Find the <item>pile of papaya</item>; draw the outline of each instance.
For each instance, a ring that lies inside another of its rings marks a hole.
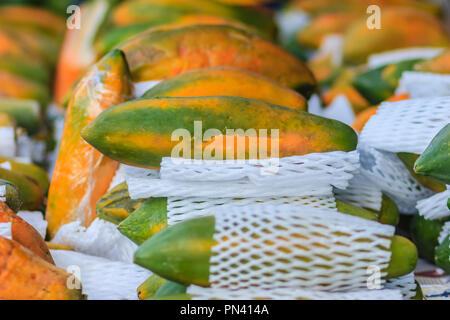
[[[0,137],[0,181],[0,223],[11,223],[11,237],[0,236],[0,299],[87,299],[82,288],[71,289],[66,283],[75,276],[55,265],[50,249],[71,249],[50,241],[74,222],[87,229],[98,219],[113,226],[121,236],[135,245],[134,263],[150,271],[152,275],[136,289],[138,299],[193,299],[188,286],[215,287],[210,278],[211,257],[220,240],[214,238],[216,221],[213,215],[168,225],[168,197],[132,198],[127,182],[121,176],[121,167],[130,166],[159,171],[163,157],[173,157],[178,141],[173,139],[173,132],[181,128],[193,137],[196,133],[195,121],[202,121],[201,135],[214,131],[210,139],[199,144],[202,152],[220,144],[223,160],[238,159],[239,155],[234,152],[238,137],[230,146],[218,138],[230,128],[263,130],[277,127],[279,139],[268,139],[269,145],[277,143],[280,158],[332,152],[356,152],[358,145],[358,136],[381,103],[408,100],[411,94],[398,91],[403,74],[410,71],[444,75],[450,74],[450,37],[443,18],[446,8],[440,4],[415,0],[194,0],[85,0],[69,14],[66,10],[74,1],[6,1],[0,5],[0,80]],[[363,225],[369,220],[376,226],[396,229],[387,246],[381,248],[390,255],[383,270],[383,281],[410,275],[415,269],[420,256],[450,274],[450,236],[445,225],[450,219],[450,198],[448,217],[429,220],[420,215],[405,216],[394,196],[382,191],[379,208],[342,199],[333,200],[335,214],[356,217]],[[447,192],[450,184],[450,124],[441,130],[422,154],[400,152],[396,154],[414,180],[433,194]],[[18,216],[19,211],[39,211],[45,216],[47,231],[45,239],[29,224]],[[339,121],[339,116],[325,116],[339,97],[346,97],[352,121]],[[65,116],[62,132],[58,132],[54,114]],[[312,112],[310,106],[317,97],[321,106],[320,112]],[[418,284],[413,298],[421,300],[422,292]],[[324,268],[331,267],[330,259],[322,256]],[[269,239],[260,246],[275,244],[278,239]],[[197,153],[194,146],[187,157],[194,159]],[[313,252],[315,245],[301,249]],[[249,157],[249,143],[243,155]],[[256,137],[256,143],[266,142]]]

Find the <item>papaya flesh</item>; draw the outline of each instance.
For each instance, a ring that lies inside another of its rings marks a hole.
[[[439,180],[446,184],[450,184],[450,124],[447,124],[433,139],[429,145],[417,160],[414,165],[414,170],[417,174],[431,177]]]
[[[55,264],[49,250],[44,240],[38,232],[34,228],[21,218],[14,213],[4,202],[0,201],[0,222],[4,223],[9,222],[11,223],[11,231],[12,239],[16,241],[43,259],[52,264]]]
[[[417,174],[414,171],[414,164],[420,155],[416,154],[402,152],[396,154],[403,163],[413,177],[423,186],[437,193],[442,192],[446,190],[446,185],[443,183],[435,179]]]
[[[67,285],[67,281],[71,274],[45,261],[15,241],[0,237],[0,299],[9,300],[79,300],[83,298],[81,289],[69,289]]]
[[[209,275],[210,260],[212,253],[212,249],[217,243],[214,238],[215,220],[213,216],[206,216],[208,217],[197,218],[184,221],[169,227],[156,234],[141,245],[136,252],[134,258],[135,263],[148,269],[162,277],[175,282],[186,285],[193,284],[206,287],[210,286]],[[399,236],[392,236],[390,245],[391,257],[388,267],[386,268],[387,278],[398,277],[409,273],[413,271],[417,262],[417,250],[414,244],[407,239]]]
[[[382,28],[370,30],[367,26],[367,21],[364,17],[359,23],[355,23],[345,34],[343,52],[345,61],[351,64],[365,63],[368,56],[375,53],[397,49],[411,47],[443,47],[448,46],[449,41],[445,30],[439,20],[431,14],[414,8],[403,7],[393,8],[383,9],[381,16],[381,24]]]
[[[50,235],[53,236],[61,225],[77,220],[81,221],[84,226],[88,226],[96,217],[96,203],[107,191],[118,167],[118,163],[102,155],[84,141],[80,135],[81,130],[88,124],[103,110],[113,105],[118,104],[128,99],[132,93],[132,87],[126,62],[121,51],[115,49],[92,67],[81,80],[74,92],[67,113],[60,147],[49,191],[46,215]]]
[[[306,111],[307,107],[307,102],[305,98],[298,93],[270,79],[263,76],[244,69],[233,67],[214,67],[208,68],[198,69],[183,73],[174,77],[161,82],[147,91],[141,98],[162,97],[187,97],[210,96],[219,96],[228,95],[261,100],[269,103],[276,104],[302,111]]]
[[[280,83],[301,93],[307,98],[316,90],[316,82],[310,70],[299,60],[271,42],[240,29],[231,26],[221,25],[198,25],[169,30],[150,31],[142,33],[119,46],[125,53],[128,60],[134,81],[162,80],[193,69],[218,66],[233,66],[243,68],[266,76]]]
[[[273,150],[272,142],[279,145],[279,157],[302,155],[314,152],[341,151],[350,151],[355,149],[357,141],[356,133],[348,126],[338,121],[324,118],[307,113],[267,103],[262,101],[230,96],[219,96],[215,97],[137,99],[115,106],[103,112],[82,131],[83,138],[105,155],[120,162],[137,166],[158,168],[163,157],[169,156],[189,158],[201,156],[206,159],[248,159],[256,142],[260,146],[258,154],[260,158],[271,157],[268,153],[264,155],[264,147],[268,147],[266,151]],[[208,129],[218,129],[206,132],[212,134],[212,140],[190,144],[182,150],[174,149],[179,142],[171,140],[171,135],[176,129],[184,128],[183,134],[194,136],[194,128],[199,125],[193,121],[202,121],[202,135]],[[269,129],[279,129],[279,138],[269,136]],[[230,129],[248,131],[247,136],[231,133]],[[267,129],[267,137],[258,137],[259,129]],[[196,153],[188,152],[193,145],[198,149]],[[245,143],[238,148],[233,147],[240,141]],[[199,156],[200,146],[205,151]],[[228,135],[228,139],[222,139],[222,135]],[[278,157],[270,151],[272,157]]]

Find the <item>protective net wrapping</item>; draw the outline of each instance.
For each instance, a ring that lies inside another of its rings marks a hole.
[[[250,288],[242,290],[233,290],[218,288],[206,288],[195,286],[188,286],[187,293],[192,296],[192,300],[402,300],[402,294],[400,290],[390,290],[386,289],[378,290],[363,290],[343,292],[334,292],[318,291],[296,288],[277,288],[264,290],[255,288]]]
[[[12,238],[11,231],[11,223],[9,222],[7,223],[0,223],[0,236],[3,237],[10,239]]]
[[[410,48],[394,50],[375,54],[370,55],[368,59],[368,67],[373,68],[380,67],[385,65],[399,62],[407,60],[420,59],[431,59],[437,56],[442,53],[445,49],[444,48],[426,47],[417,47],[415,48]]]
[[[331,211],[312,208],[283,205],[277,206],[256,205],[243,207],[230,207],[215,210],[215,233],[213,237],[217,244],[212,247],[212,255],[210,260],[209,279],[212,287],[232,289],[258,288],[267,289],[289,286],[297,288],[307,288],[311,290],[332,291],[344,291],[367,288],[369,268],[374,266],[382,270],[388,266],[391,255],[389,249],[394,227]],[[385,271],[380,271],[380,276],[384,279]]]
[[[417,209],[420,215],[421,215],[427,219],[437,219],[446,217],[450,216],[450,211],[447,205],[447,202],[450,197],[450,190],[446,190],[446,191],[438,193],[428,198],[421,200],[417,202]]]
[[[360,170],[362,175],[369,180],[371,184],[385,193],[394,200],[399,208],[400,212],[407,214],[413,214],[417,212],[416,205],[417,201],[432,196],[433,192],[420,185],[411,175],[400,159],[394,153],[382,151],[369,146],[360,144],[358,147],[361,165]]]
[[[300,197],[314,195],[329,195],[331,186],[344,189],[348,186],[348,182],[359,169],[359,159],[357,151],[347,152],[335,151],[337,152],[318,153],[277,159],[230,161],[192,160],[164,158],[162,162],[160,171],[126,166],[126,178],[131,198],[135,199],[151,197],[163,197],[238,198],[285,196]]]
[[[101,257],[111,260],[132,263],[134,254],[137,249],[137,245],[123,235],[117,230],[117,226],[109,222],[96,218],[88,228],[82,226],[80,221],[76,221],[62,226],[58,231],[52,241],[52,242],[69,246],[76,251],[90,255]]]
[[[396,93],[400,94],[405,93],[409,94],[411,98],[415,99],[416,98],[435,97],[450,96],[450,76],[441,74],[408,71],[403,73],[400,79],[398,89],[397,87]]]
[[[381,209],[382,199],[382,193],[380,189],[372,183],[371,184],[370,180],[361,174],[357,174],[349,183],[349,187],[345,189],[334,189],[335,199],[343,201],[352,205],[372,209],[378,211]]]
[[[384,287],[387,289],[397,289],[401,291],[403,298],[408,300],[411,299],[416,296],[417,285],[415,281],[414,275],[413,271],[412,273],[396,278],[391,279],[387,279],[386,283]]]
[[[15,130],[15,128],[13,127],[0,127],[0,156],[11,158],[15,156],[16,154]]]
[[[400,152],[407,152],[411,153],[422,154],[433,138],[442,128],[450,122],[450,96],[438,97],[406,100],[395,102],[385,102],[381,104],[376,114],[370,118],[360,135],[360,144],[369,146],[378,149],[395,153]]]
[[[149,277],[153,273],[135,264],[114,261],[77,252],[64,250],[51,250],[51,253],[57,266],[68,271],[81,282],[83,294],[87,294],[89,300],[137,300],[137,287]],[[71,285],[76,285],[74,278]]]

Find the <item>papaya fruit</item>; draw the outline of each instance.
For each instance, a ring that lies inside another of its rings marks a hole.
[[[215,218],[211,216],[199,218],[190,219],[169,227],[155,235],[142,244],[135,253],[134,262],[169,280],[187,285],[191,284],[208,287],[210,284],[209,279],[210,259],[212,255],[212,247],[216,245],[217,241],[213,238],[215,231]],[[417,262],[417,250],[413,243],[405,238],[398,236],[391,237],[391,259],[386,270],[388,279],[407,274],[413,271]]]
[[[109,1],[87,1],[80,6],[82,21],[79,28],[66,29],[59,58],[57,64],[54,85],[54,90],[53,100],[60,106],[66,94],[82,76],[90,66],[96,62],[97,57],[94,46],[95,38],[104,22],[110,9]]]
[[[187,288],[185,285],[172,281],[165,281],[162,285],[155,293],[151,298],[152,299],[161,299],[159,298],[164,297],[187,294],[186,293]]]
[[[444,28],[439,19],[429,13],[410,7],[389,7],[382,10],[381,19],[381,28],[372,30],[367,27],[367,20],[365,17],[350,27],[345,34],[343,48],[343,55],[345,63],[354,64],[365,63],[368,56],[375,53],[397,49],[412,47],[446,47],[449,43],[448,37]]]
[[[144,203],[145,199],[131,199],[128,191],[128,187],[125,181],[110,190],[97,202],[96,206],[96,210],[97,216],[101,219],[108,221],[115,224],[119,224],[126,219],[143,203]]]
[[[3,201],[9,208],[15,212],[19,211],[22,205],[22,201],[20,197],[20,194],[18,189],[15,185],[8,181],[4,180],[0,180],[0,201]]]
[[[167,228],[167,198],[151,198],[146,201],[135,211],[127,218],[119,224],[118,229],[121,233],[134,242],[139,245],[141,244],[158,232],[166,228]]]
[[[15,121],[18,126],[23,128],[31,135],[35,134],[39,131],[41,123],[40,112],[39,104],[33,100],[27,100],[11,98],[0,98],[0,112],[8,115],[12,117]]]
[[[414,171],[416,174],[428,176],[441,181],[446,184],[450,184],[450,124],[447,124],[433,139],[429,145],[416,161],[414,165]]]
[[[27,176],[32,179],[40,186],[42,190],[46,193],[50,184],[48,175],[45,170],[36,165],[32,164],[24,163],[0,156],[0,165],[7,163],[11,168],[12,172],[13,171],[19,172]]]
[[[372,116],[376,114],[378,110],[378,106],[372,106],[374,107],[370,107],[365,110],[361,111],[356,117],[352,125],[351,125],[353,129],[359,132],[361,132],[367,122]]]
[[[445,74],[450,74],[450,50],[446,49],[443,53],[432,59],[420,62],[415,65],[414,68],[415,71],[430,73]]]
[[[13,184],[17,187],[22,204],[21,210],[29,210],[31,211],[39,209],[42,205],[44,200],[44,192],[40,186],[34,180],[30,178],[26,175],[22,173],[0,168],[0,179],[5,180]]]
[[[338,200],[336,200],[336,206],[338,211],[342,213],[355,216],[369,220],[378,221],[378,215],[375,213],[366,209],[351,205],[342,201]]]
[[[44,240],[35,228],[33,227],[13,212],[4,202],[0,201],[0,223],[11,223],[11,233],[12,239],[27,248],[35,254],[49,263],[54,264],[54,262],[49,250]]]
[[[204,15],[221,17],[228,20],[237,21],[250,26],[271,38],[275,36],[276,26],[271,16],[264,12],[249,8],[230,6],[216,2],[207,0],[186,1],[180,0],[131,0],[118,5],[114,10],[112,14],[112,20],[114,25],[121,26],[137,23],[151,22],[161,24],[165,24],[174,22],[187,15]]]
[[[312,21],[299,31],[296,36],[298,42],[302,45],[312,48],[319,48],[323,40],[327,35],[334,34],[342,34],[355,22],[360,19],[361,15],[354,12],[345,11],[343,12],[332,12],[320,14],[319,16],[313,18]]]
[[[158,275],[154,274],[145,280],[137,289],[137,295],[140,300],[145,300],[151,298],[160,288],[167,280],[158,276]]]
[[[128,60],[134,81],[162,80],[193,69],[217,66],[233,66],[243,68],[266,76],[280,83],[301,93],[307,98],[316,90],[316,82],[310,70],[299,60],[281,48],[258,36],[232,26],[222,25],[197,25],[168,30],[150,30],[142,33],[119,46],[125,53]]]
[[[368,70],[355,76],[352,83],[354,87],[358,90],[358,92],[372,104],[378,104],[387,99],[393,95],[403,72],[412,70],[414,66],[421,59],[415,59],[411,60],[407,60]]]
[[[450,219],[434,219],[432,220],[426,219],[422,216],[418,215],[414,215],[411,220],[410,225],[410,231],[412,238],[418,249],[420,257],[425,259],[431,262],[434,262],[435,256],[435,249],[438,245],[438,239],[444,225],[446,221],[450,220]]]
[[[397,153],[398,158],[402,161],[405,166],[413,177],[416,180],[423,186],[437,193],[442,192],[446,190],[446,185],[438,180],[425,176],[419,175],[414,172],[414,165],[416,161],[420,155],[411,153],[399,152],[401,153]]]
[[[72,275],[61,269],[49,263],[15,241],[0,236],[0,299],[9,300],[82,300],[83,296],[80,289],[69,289],[67,285],[67,281]]]
[[[276,104],[302,111],[306,111],[307,107],[307,102],[305,98],[298,93],[270,79],[263,76],[244,69],[233,67],[212,67],[192,70],[173,77],[161,82],[147,91],[141,98],[164,97],[185,97],[208,96],[219,96],[228,95],[261,100],[269,103]]]
[[[19,57],[13,56],[5,55],[0,57],[0,70],[28,79],[28,80],[46,85],[48,85],[50,81],[50,72],[49,68],[45,65],[41,63],[34,61],[26,60]]]
[[[64,245],[52,242],[48,242],[46,241],[47,246],[49,249],[50,250],[65,250],[74,251],[71,247]]]
[[[54,236],[55,232],[64,224],[77,220],[81,221],[84,226],[88,226],[96,217],[96,203],[107,191],[118,167],[118,163],[102,155],[84,141],[80,135],[81,130],[88,124],[103,110],[113,105],[118,104],[129,99],[132,93],[132,86],[126,61],[121,50],[114,50],[104,57],[89,70],[77,86],[72,97],[67,113],[59,151],[49,191],[46,215],[50,236]],[[95,91],[91,88],[100,88]]]
[[[184,133],[194,135],[194,128],[200,129],[193,121],[202,121],[202,131],[211,128],[215,128],[213,136],[225,134],[233,141],[238,135],[230,133],[229,128],[256,131],[260,129],[275,128],[279,130],[279,139],[273,139],[279,146],[279,157],[302,155],[313,152],[324,152],[337,150],[350,151],[356,149],[357,137],[353,129],[338,121],[324,118],[301,111],[270,104],[262,101],[230,96],[218,96],[215,97],[165,98],[139,99],[120,104],[104,111],[91,123],[83,129],[82,135],[85,140],[105,155],[120,162],[143,167],[158,168],[162,158],[171,154],[175,157],[186,157],[191,158],[191,154],[197,157],[200,149],[200,142],[195,143],[197,150],[195,154],[189,151],[189,146],[177,153],[175,147],[178,143],[171,140],[171,135],[177,128],[185,128]],[[234,150],[235,143],[222,139],[214,140],[210,143],[204,142],[201,150],[205,147],[204,158],[208,159],[237,158],[251,153],[250,146],[257,142],[263,144],[265,137],[258,140],[255,131],[245,146],[245,155],[241,154],[244,150]],[[264,157],[263,150],[259,149],[259,158]],[[271,138],[266,138],[272,149]],[[214,155],[207,153],[215,150]]]
[[[447,273],[450,274],[450,235],[447,235],[442,242],[436,247],[435,254],[435,260],[434,260],[436,265]]]

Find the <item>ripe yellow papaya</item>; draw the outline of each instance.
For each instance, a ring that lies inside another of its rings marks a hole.
[[[306,111],[307,107],[307,101],[302,95],[270,79],[263,76],[244,69],[233,67],[212,67],[192,70],[168,79],[156,85],[145,93],[141,98],[162,97],[187,97],[228,95],[261,100],[269,103],[276,104],[302,111]]]
[[[88,226],[97,217],[95,209],[97,201],[106,193],[118,167],[118,163],[102,155],[83,140],[80,135],[81,130],[88,124],[103,110],[113,105],[118,104],[129,99],[132,93],[132,86],[126,61],[121,50],[114,50],[92,67],[81,80],[75,90],[68,109],[60,147],[49,191],[46,215],[50,235],[53,236],[62,225],[79,219],[84,226]]]
[[[288,87],[298,91],[308,98],[316,90],[316,82],[310,70],[299,60],[271,42],[240,29],[231,26],[221,25],[198,25],[169,30],[151,30],[141,33],[120,46],[125,53],[131,70],[134,81],[162,80],[193,69],[218,66],[233,66],[243,68],[266,76]]]

